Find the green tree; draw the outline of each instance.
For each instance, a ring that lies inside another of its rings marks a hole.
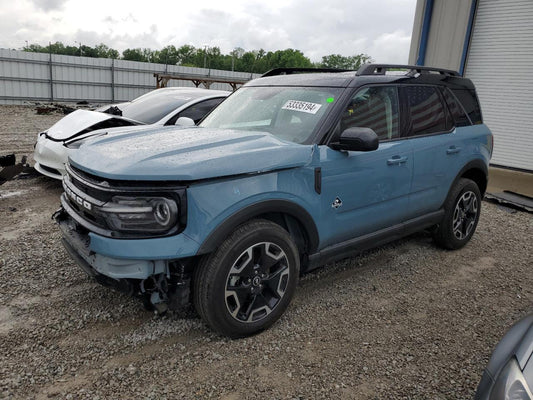
[[[154,56],[155,62],[157,62],[163,64],[176,65],[178,62],[178,55],[177,50],[174,45],[165,46],[162,50],[154,52]]]
[[[263,49],[250,51],[237,47],[227,54],[223,54],[218,46],[197,48],[191,45],[183,45],[177,48],[173,45],[169,45],[159,50],[154,50],[147,48],[128,48],[122,52],[122,59],[143,62],[152,62],[164,64],[237,71],[252,73],[262,73],[275,68],[302,68],[317,67],[351,69],[357,69],[360,65],[372,61],[371,57],[362,53],[352,56],[343,56],[339,54],[331,54],[323,57],[321,62],[314,64],[299,50],[295,49],[276,50],[267,52]],[[47,46],[43,46],[36,44],[29,44],[23,47],[23,51],[59,54],[78,56],[109,58],[119,59],[119,52],[102,43],[93,47],[85,45],[75,46],[66,46],[60,42],[56,42]]]
[[[110,48],[106,45],[102,43],[99,44],[95,46],[96,56],[96,57],[103,58],[109,58],[116,59],[119,57],[119,53],[116,49]]]
[[[125,49],[122,53],[122,59],[132,61],[146,61],[142,52],[142,49],[138,48],[136,49]]]
[[[197,50],[194,46],[190,45],[183,45],[177,49],[176,54],[177,58],[177,62],[175,62],[179,65],[188,66],[195,66],[194,61],[195,61],[195,57]]]
[[[357,69],[363,64],[370,62],[372,62],[372,58],[366,54],[361,53],[353,56],[343,56],[339,54],[333,54],[322,57],[322,62],[317,66],[324,68],[352,69]]]
[[[268,59],[268,69],[279,68],[308,68],[314,66],[311,62],[300,50],[290,49],[280,50],[273,52],[268,52],[266,56]]]

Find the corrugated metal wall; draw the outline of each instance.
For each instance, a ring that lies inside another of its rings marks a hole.
[[[459,71],[461,64],[462,55],[469,18],[470,9],[472,4],[472,0],[433,0],[430,29],[427,39],[427,44],[424,65],[449,69]],[[418,0],[415,16],[409,56],[409,64],[416,64],[419,55],[426,0]]]
[[[0,104],[22,104],[27,101],[50,101],[71,102],[85,100],[94,103],[107,103],[127,101],[156,88],[155,72],[172,74],[181,73],[250,79],[249,73],[214,70],[130,61],[43,54],[4,49],[0,49]],[[195,86],[191,81],[170,80],[167,86]],[[229,84],[213,83],[211,89],[232,90]],[[260,76],[253,73],[254,78]]]
[[[484,121],[494,133],[495,141],[494,153],[491,163],[499,165],[529,170],[533,170],[533,82],[531,78],[531,71],[533,63],[533,1],[529,0],[479,0],[466,66],[465,75],[475,83],[482,108]]]

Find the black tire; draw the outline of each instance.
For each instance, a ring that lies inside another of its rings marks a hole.
[[[252,220],[238,227],[214,252],[203,257],[198,266],[194,278],[193,299],[196,310],[209,327],[221,334],[233,338],[244,337],[268,328],[282,315],[290,302],[297,285],[300,267],[298,250],[287,231],[275,223],[265,220]]]
[[[444,207],[445,213],[442,222],[438,225],[433,234],[434,239],[437,244],[443,248],[452,250],[461,248],[468,242],[474,233],[479,220],[481,209],[481,196],[480,191],[476,183],[469,179],[461,178],[451,190],[445,202]]]

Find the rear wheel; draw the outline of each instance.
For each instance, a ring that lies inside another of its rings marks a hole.
[[[458,249],[464,246],[470,239],[475,231],[479,220],[481,207],[481,197],[479,189],[476,183],[469,179],[461,178],[451,191],[444,205],[445,213],[443,220],[436,229],[434,233],[434,238],[437,244],[447,249]]]
[[[194,283],[194,303],[199,314],[212,329],[224,335],[234,338],[246,336],[267,328],[275,322],[286,309],[294,293],[299,275],[299,260],[297,248],[287,231],[278,225],[267,220],[253,220],[238,227],[222,244],[216,251],[206,256],[199,264]]]

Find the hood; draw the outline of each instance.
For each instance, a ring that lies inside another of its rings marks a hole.
[[[50,139],[58,141],[68,140],[85,133],[100,129],[116,127],[138,125],[142,123],[118,116],[100,112],[84,110],[76,110],[63,118],[47,130],[46,134]]]
[[[121,133],[148,130],[153,130],[154,126],[150,125],[135,125],[133,126],[124,126],[93,130],[88,132],[81,132],[74,138],[63,141],[67,144],[77,143],[79,141],[83,141],[79,143],[84,143],[94,138],[108,137],[112,135]]]
[[[278,169],[301,166],[310,162],[312,154],[312,146],[283,141],[268,133],[204,128],[185,128],[165,127],[114,135],[110,137],[96,139],[84,145],[70,157],[71,164],[87,172],[107,179],[126,180],[173,180],[188,181],[242,174],[262,172]]]

